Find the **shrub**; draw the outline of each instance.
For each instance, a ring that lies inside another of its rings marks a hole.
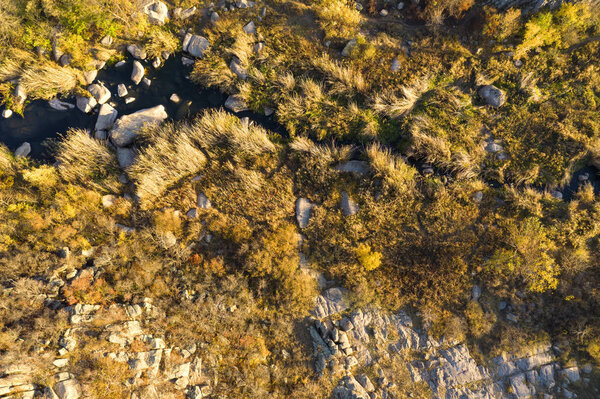
[[[470,301],[467,305],[465,313],[469,327],[470,332],[476,337],[480,337],[485,334],[489,333],[493,327],[496,321],[496,317],[495,314],[491,313],[484,312],[484,311],[479,303],[475,301]]]
[[[515,34],[519,28],[520,24],[521,11],[519,9],[511,8],[505,11],[498,12],[489,7],[485,7],[486,21],[483,31],[484,35],[499,41],[503,41]]]
[[[318,3],[315,10],[317,14],[319,23],[321,27],[325,32],[326,37],[335,38],[347,38],[353,36],[357,32],[361,19],[360,12],[354,8],[352,3],[344,0],[323,0]]]
[[[370,245],[366,244],[361,244],[356,248],[355,253],[359,262],[363,267],[367,271],[372,271],[380,267],[382,254],[376,251],[372,251]]]
[[[413,189],[417,173],[416,169],[408,165],[402,158],[391,153],[391,151],[382,147],[378,144],[372,144],[367,150],[367,154],[371,163],[371,165],[377,176],[382,178],[387,186],[400,191]]]
[[[510,224],[507,228],[507,238],[505,242],[509,247],[497,249],[492,257],[488,262],[488,267],[495,272],[512,277],[521,277],[526,284],[528,291],[540,293],[557,288],[559,269],[549,252],[555,247],[548,236],[547,232],[538,219],[531,217],[515,224]]]

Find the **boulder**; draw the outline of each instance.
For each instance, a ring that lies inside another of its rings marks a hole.
[[[25,157],[30,154],[31,150],[31,146],[29,142],[24,142],[16,149],[14,153],[15,157]]]
[[[94,97],[98,104],[103,104],[108,101],[111,97],[111,94],[109,90],[104,86],[100,84],[93,84],[87,87],[90,94]]]
[[[111,105],[107,104],[102,104],[99,110],[97,121],[95,125],[95,130],[99,131],[104,130],[109,130],[113,125],[117,117],[117,110],[112,107]]]
[[[248,34],[255,34],[256,32],[256,27],[253,21],[251,21],[243,27],[243,31]]]
[[[48,105],[52,108],[58,111],[66,111],[75,108],[75,105],[70,103],[61,101],[56,98],[49,100]]]
[[[98,71],[94,69],[94,70],[87,71],[83,72],[83,76],[85,81],[88,85],[93,83],[97,77]]]
[[[225,107],[233,112],[237,113],[240,112],[248,111],[249,108],[243,98],[239,95],[235,94],[236,95],[230,95],[227,99],[225,103]]]
[[[137,45],[133,44],[127,46],[127,51],[136,59],[145,59],[147,56],[146,51],[141,47]]]
[[[119,97],[124,97],[128,95],[128,91],[125,85],[123,84],[119,84],[117,88],[117,92]]]
[[[220,18],[219,14],[215,12],[212,12],[210,18],[211,23],[216,23]]]
[[[97,104],[96,98],[92,97],[86,97],[80,96],[76,98],[76,105],[78,109],[85,113],[89,113]]]
[[[346,191],[343,191],[341,195],[340,204],[340,206],[345,216],[350,216],[354,215],[358,212],[359,208],[358,204],[355,203],[349,196]]]
[[[168,116],[163,105],[159,105],[152,108],[144,109],[131,114],[120,117],[116,122],[110,134],[110,138],[115,145],[119,147],[123,147],[132,144],[136,137],[137,131],[146,125],[154,124],[158,124],[165,120]]]
[[[58,382],[54,386],[54,390],[60,399],[78,399],[81,395],[81,390],[79,384],[75,379],[71,378]]]
[[[138,85],[141,81],[144,76],[145,72],[143,65],[138,61],[136,59],[133,64],[133,68],[131,76],[131,80],[133,81],[135,85]]]
[[[124,169],[127,168],[133,164],[135,159],[135,153],[132,148],[127,148],[117,147],[116,150],[117,154],[117,158],[119,166]]]
[[[479,89],[478,93],[483,100],[489,105],[496,108],[501,106],[505,103],[506,97],[505,92],[493,85],[486,85]]]
[[[145,5],[144,9],[144,13],[147,15],[150,22],[157,25],[164,25],[168,18],[168,8],[166,4],[161,1],[154,1]]]
[[[116,197],[116,196],[109,194],[102,196],[102,205],[104,208],[108,208],[114,205],[115,202],[117,198]]]
[[[183,50],[194,56],[199,58],[203,56],[204,51],[206,51],[210,45],[209,41],[205,38],[201,36],[197,35],[193,35],[188,33],[185,37],[183,43]]]
[[[304,198],[299,198],[296,202],[296,216],[298,224],[301,229],[307,227],[310,217],[311,210],[314,206],[308,199]]]

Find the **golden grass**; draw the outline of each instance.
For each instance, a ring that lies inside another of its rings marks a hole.
[[[113,192],[118,191],[120,185],[117,179],[117,174],[119,169],[116,157],[113,151],[104,143],[91,137],[85,130],[77,129],[69,131],[63,139],[58,147],[56,158],[59,164],[58,169],[62,177],[69,182],[76,183],[93,188],[102,192],[108,191]]]
[[[413,189],[417,173],[416,169],[409,165],[400,157],[393,154],[389,149],[383,148],[379,143],[374,143],[367,148],[367,154],[372,168],[375,172],[375,175],[383,179],[388,186],[399,190],[404,190]]]
[[[50,99],[61,93],[66,93],[70,92],[76,88],[82,79],[82,73],[75,69],[68,67],[61,67],[53,63],[46,63],[25,70],[21,76],[20,81],[30,98],[35,99]]]
[[[429,88],[429,78],[425,77],[416,80],[410,84],[400,88],[401,96],[397,96],[394,91],[389,90],[375,95],[372,102],[372,109],[379,113],[392,118],[399,118],[407,116],[414,108],[421,97]]]
[[[354,147],[346,145],[342,146],[336,146],[335,144],[327,145],[317,144],[308,138],[299,136],[295,138],[293,142],[290,144],[290,148],[295,151],[307,153],[320,161],[330,164],[336,162],[342,162],[348,160],[354,150]]]

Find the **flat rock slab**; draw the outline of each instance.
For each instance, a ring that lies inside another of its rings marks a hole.
[[[136,137],[139,130],[143,127],[152,124],[158,124],[165,120],[168,116],[163,105],[159,105],[155,107],[141,110],[129,115],[125,115],[118,119],[115,124],[113,129],[110,134],[110,138],[115,145],[119,147],[123,147],[132,144]]]
[[[304,198],[299,198],[296,202],[296,216],[298,224],[300,228],[305,228],[308,224],[310,217],[311,210],[315,206],[308,199]]]

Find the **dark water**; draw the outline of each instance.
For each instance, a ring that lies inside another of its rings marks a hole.
[[[571,200],[576,193],[582,185],[587,183],[591,184],[593,188],[596,195],[600,194],[600,171],[593,166],[586,166],[573,173],[573,175],[569,183],[562,190],[563,195],[563,199],[567,200]],[[587,176],[587,179],[582,180],[579,176]]]
[[[200,87],[187,78],[192,68],[181,63],[181,54],[170,57],[160,69],[154,69],[148,62],[142,61],[146,70],[146,77],[151,78],[152,84],[148,88],[141,82],[137,87],[130,80],[133,60],[129,59],[124,66],[106,68],[100,71],[95,83],[102,82],[111,92],[112,96],[108,103],[114,104],[120,116],[158,105],[164,105],[171,120],[181,120],[191,118],[202,110],[222,107],[227,97],[219,91]],[[13,151],[25,141],[29,142],[33,148],[30,157],[42,160],[52,160],[52,155],[47,146],[48,140],[56,139],[71,128],[84,128],[93,130],[97,117],[95,110],[86,115],[76,108],[68,111],[58,111],[51,108],[45,100],[34,100],[25,107],[24,118],[15,114],[9,119],[0,118],[0,142],[4,143]],[[247,116],[255,122],[270,130],[282,134],[284,129],[271,118],[250,112],[236,114],[241,117]],[[117,96],[117,86],[121,83],[125,84],[129,93],[124,99]],[[169,100],[170,96],[175,93],[179,96],[180,102],[176,104]],[[135,97],[135,101],[129,104],[124,103],[126,97]],[[63,101],[75,104],[75,98],[62,98]]]

